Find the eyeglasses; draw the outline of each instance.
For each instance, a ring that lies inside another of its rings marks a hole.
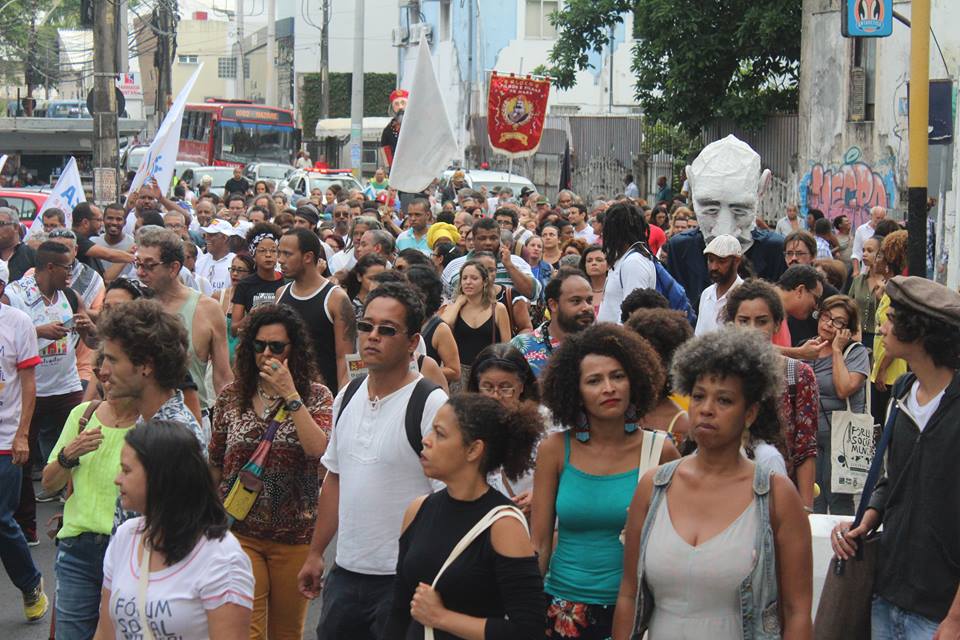
[[[235,267],[231,267],[227,270],[231,273],[250,273],[250,270],[246,268]]]
[[[274,341],[270,341],[254,340],[252,344],[255,353],[260,354],[264,353],[269,348],[270,352],[275,355],[280,354],[289,346],[290,342]]]
[[[836,318],[829,314],[825,312],[821,312],[818,320],[825,321],[831,325],[836,329],[841,329],[846,328],[848,321]]]
[[[75,261],[65,264],[54,262],[48,263],[52,266],[57,267],[63,269],[67,272],[72,271]]]
[[[805,251],[786,251],[784,255],[788,258],[796,258],[809,257],[811,254]]]
[[[76,240],[76,235],[71,229],[58,228],[53,230],[48,233],[48,238],[52,239],[57,238],[66,238]]]
[[[10,221],[6,221],[0,220],[0,228],[6,227],[9,226],[18,226],[19,224],[18,222]]]
[[[389,325],[375,325],[369,321],[359,320],[356,324],[357,330],[362,333],[373,333],[375,329],[378,334],[384,337],[392,337],[397,335],[401,331],[397,328]]]
[[[141,270],[145,272],[151,272],[160,266],[169,263],[163,262],[145,262],[135,259],[133,263],[136,270]]]
[[[505,398],[512,398],[517,391],[516,387],[505,384],[500,386],[488,385],[480,385],[479,390],[483,395],[492,396],[494,395]]]

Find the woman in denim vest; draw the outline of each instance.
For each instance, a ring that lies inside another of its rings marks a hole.
[[[690,396],[690,433],[699,446],[696,454],[662,466],[643,475],[631,504],[625,534],[624,571],[614,618],[614,640],[641,639],[646,631],[650,640],[709,637],[714,640],[793,638],[811,638],[812,559],[810,530],[799,495],[789,479],[745,458],[740,447],[764,403],[776,402],[782,383],[782,365],[772,346],[758,332],[731,327],[688,341],[675,355],[672,373],[675,389]]]

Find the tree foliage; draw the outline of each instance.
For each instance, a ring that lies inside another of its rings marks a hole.
[[[609,42],[609,28],[622,23],[624,14],[634,12],[634,43],[632,69],[636,78],[636,96],[648,117],[695,132],[716,117],[728,117],[747,127],[758,127],[769,112],[796,109],[800,51],[801,0],[568,0],[562,10],[552,15],[551,21],[558,29],[558,39],[550,54],[548,71],[560,89],[574,86],[577,71],[589,68],[589,52],[601,53]]]
[[[364,107],[363,112],[365,117],[381,117],[389,115],[389,95],[396,87],[396,73],[365,73],[364,78]],[[302,126],[306,138],[313,138],[320,109],[322,86],[320,73],[304,74],[301,102]],[[352,78],[352,73],[330,73],[329,118],[350,117]]]
[[[78,28],[80,16],[80,0],[13,0],[4,4],[4,9],[0,17],[0,53],[6,61],[20,61],[19,77],[35,86],[53,87],[58,83],[60,75],[59,50],[57,28]],[[31,34],[31,22],[35,26]]]

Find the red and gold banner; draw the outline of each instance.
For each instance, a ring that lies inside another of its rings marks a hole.
[[[540,144],[545,121],[550,85],[548,80],[497,74],[493,72],[490,76],[488,98],[488,135],[491,146],[495,152],[513,157],[524,157],[532,155],[536,152]]]

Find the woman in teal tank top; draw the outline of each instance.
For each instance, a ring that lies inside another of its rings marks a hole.
[[[623,569],[620,536],[626,522],[627,510],[637,484],[643,437],[636,420],[654,407],[665,376],[660,360],[649,344],[631,331],[613,324],[599,324],[567,337],[553,355],[542,380],[543,401],[567,431],[551,435],[539,447],[533,496],[532,533],[548,595],[546,638],[610,639],[613,614]],[[677,450],[667,441],[657,464],[679,458]]]

